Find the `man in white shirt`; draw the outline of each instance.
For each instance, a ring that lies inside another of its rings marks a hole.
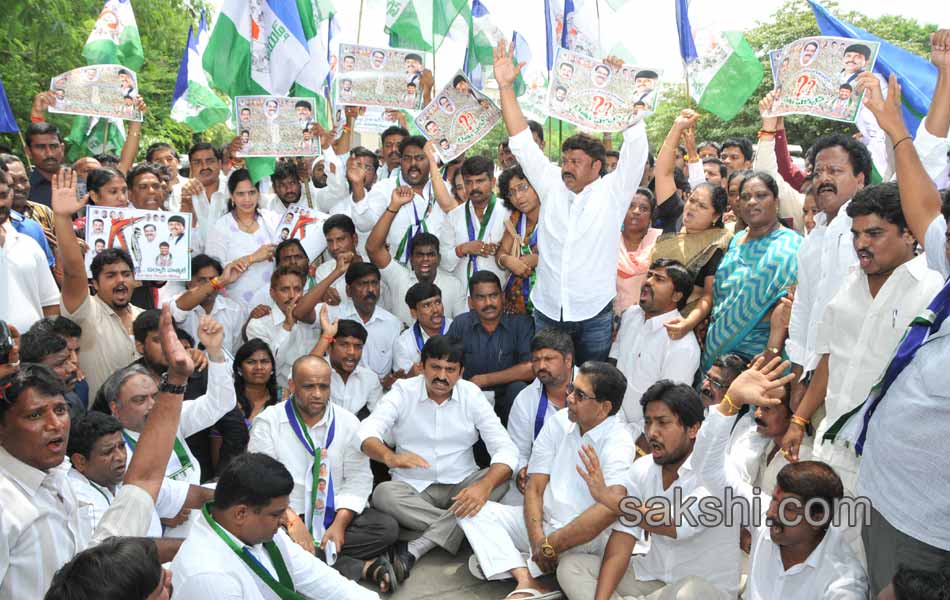
[[[945,475],[945,458],[950,452],[950,439],[945,432],[950,413],[947,395],[950,388],[946,358],[950,349],[950,321],[945,319],[950,291],[946,283],[924,312],[911,324],[880,381],[838,435],[853,442],[856,453],[863,455],[855,492],[872,502],[870,522],[862,531],[873,595],[886,587],[902,562],[933,573],[946,565],[950,554],[950,514],[938,499],[950,496],[950,482]],[[891,80],[886,101],[875,84],[867,85],[865,106],[871,111],[894,145],[902,211],[913,234],[925,247],[928,265],[946,279],[949,275],[946,213],[941,213],[941,197],[916,150],[903,140],[910,135],[904,122],[896,78]],[[950,30],[934,33],[932,62],[938,65],[938,84],[933,106],[947,106],[950,96]],[[932,110],[924,123],[933,135],[947,135],[948,116]]]
[[[203,249],[207,234],[218,218],[226,214],[229,195],[227,188],[227,177],[222,171],[222,164],[219,152],[213,145],[207,142],[197,142],[188,151],[190,179],[182,183],[180,194],[180,211],[192,213],[192,246],[196,249]]]
[[[517,467],[514,471],[514,485],[510,485],[502,503],[518,506],[524,505],[524,494],[528,479],[527,469],[533,446],[545,423],[567,405],[567,390],[574,377],[573,344],[569,335],[559,329],[549,328],[535,334],[531,342],[531,368],[536,378],[516,396],[509,414],[507,428],[509,435],[518,449],[519,459]]]
[[[398,380],[371,416],[362,422],[359,433],[364,454],[390,468],[392,480],[378,485],[373,494],[373,506],[395,517],[403,528],[421,533],[420,537],[408,543],[397,543],[393,563],[400,581],[407,577],[416,560],[437,545],[455,555],[463,539],[458,519],[476,514],[489,499],[496,501],[502,497],[517,461],[517,451],[482,392],[472,383],[462,380],[464,350],[460,343],[445,336],[434,336],[427,341],[422,350],[422,375],[410,379]],[[474,460],[473,445],[480,436],[493,459],[490,468],[479,470]],[[394,443],[395,451],[386,446],[386,439]]]
[[[262,194],[262,207],[272,210],[283,217],[290,207],[295,205],[312,208],[322,212],[327,212],[346,196],[347,191],[344,185],[343,176],[339,168],[331,168],[330,173],[327,177],[327,186],[317,189],[307,181],[308,190],[303,190],[300,173],[306,181],[307,168],[305,164],[298,163],[298,159],[285,159],[277,162],[271,178],[273,197],[267,198],[271,194]],[[324,153],[334,155],[329,164],[334,164],[335,158],[332,148],[328,146]]]
[[[517,589],[508,596],[549,591],[536,580],[538,575],[555,571],[561,558],[577,553],[600,555],[609,537],[603,533],[615,520],[614,512],[593,499],[575,466],[582,447],[593,449],[602,465],[606,484],[621,494],[626,473],[635,456],[635,443],[616,416],[621,407],[627,379],[612,365],[591,361],[580,366],[567,398],[567,410],[554,415],[542,428],[529,463],[524,508],[489,502],[476,515],[459,520],[477,558],[481,572],[489,579],[514,577]],[[529,552],[529,561],[522,555]]]
[[[393,373],[400,377],[413,377],[421,374],[422,370],[420,359],[422,347],[429,338],[436,335],[444,335],[453,321],[445,316],[441,289],[433,283],[420,282],[411,286],[405,293],[404,300],[414,321],[411,326],[401,333],[395,343],[393,353]]]
[[[236,405],[231,362],[222,350],[223,330],[220,325],[205,315],[199,325],[199,337],[209,357],[207,395],[183,403],[178,432],[166,466],[166,478],[194,486],[201,485],[201,474],[198,462],[185,441],[186,438],[213,425]],[[110,411],[123,425],[122,435],[128,448],[127,456],[131,459],[150,413],[153,409],[159,388],[152,373],[140,365],[134,364],[116,372],[103,384],[102,391],[103,398]],[[173,528],[164,533],[171,537],[184,537],[187,528],[179,528],[180,523],[175,522]]]
[[[573,338],[577,362],[607,359],[612,335],[612,303],[616,289],[616,265],[621,233],[618,227],[640,182],[649,152],[644,123],[639,123],[626,130],[616,171],[605,175],[605,150],[602,143],[584,135],[573,136],[562,144],[562,168],[552,165],[535,143],[515,96],[513,85],[518,72],[507,43],[500,43],[495,55],[494,72],[501,94],[502,112],[509,136],[509,145],[542,202],[538,233],[539,264],[537,270],[537,282],[531,294],[537,331],[553,325],[565,329]],[[580,273],[584,273],[584,285],[578,285],[574,279]]]
[[[352,262],[345,273],[347,299],[338,306],[328,306],[328,315],[331,320],[342,319],[352,319],[362,324],[369,334],[364,348],[361,363],[374,371],[380,379],[389,376],[392,370],[392,351],[394,342],[401,331],[401,324],[397,318],[377,304],[380,296],[380,271],[372,263]],[[287,343],[294,348],[286,356],[292,360],[296,358],[293,354],[299,352],[298,356],[309,353],[313,346],[312,340],[319,331],[318,309],[316,297],[320,287],[316,287],[301,298],[293,310],[293,316],[301,321],[313,325],[301,327],[306,330]],[[311,339],[305,340],[307,330]],[[283,362],[278,355],[278,363]]]
[[[310,354],[317,357],[326,358],[331,366],[331,400],[335,405],[342,406],[362,420],[375,409],[383,393],[379,378],[372,370],[360,364],[364,347],[368,336],[366,329],[358,322],[350,319],[328,320],[328,310],[321,309],[321,338]]]
[[[406,267],[393,259],[390,251],[385,245],[395,218],[402,207],[413,199],[407,187],[394,190],[388,207],[374,227],[366,243],[366,251],[369,258],[380,270],[387,292],[382,300],[385,307],[399,317],[404,326],[410,326],[413,320],[405,301],[406,291],[417,282],[435,283],[442,292],[443,307],[448,317],[453,318],[468,310],[466,303],[467,294],[462,283],[448,272],[439,268],[442,262],[442,246],[437,236],[427,232],[416,233],[411,239],[409,245],[409,263]]]
[[[0,293],[0,318],[16,327],[19,331],[26,332],[33,323],[46,316],[59,314],[60,294],[49,268],[45,253],[35,240],[15,230],[9,217],[13,201],[12,176],[4,169],[0,169],[0,281],[5,282]]]
[[[852,242],[850,217],[846,214],[847,206],[854,194],[870,182],[872,163],[867,148],[849,136],[836,134],[817,139],[813,148],[815,159],[813,188],[819,207],[823,210],[815,218],[816,226],[801,244],[798,253],[798,281],[793,303],[786,350],[794,372],[804,379],[793,386],[794,393],[792,405],[797,406],[803,396],[809,380],[818,363],[816,348],[818,325],[826,306],[841,287],[851,268],[858,262]]]
[[[841,505],[844,493],[841,481],[832,468],[821,461],[807,461],[788,464],[780,470],[773,490],[762,490],[730,475],[725,460],[732,422],[739,409],[747,404],[759,408],[778,406],[779,401],[773,392],[781,390],[792,376],[780,377],[788,363],[780,364],[776,358],[768,366],[761,362],[738,377],[729,388],[725,401],[713,406],[698,435],[694,452],[702,456],[700,476],[709,489],[726,487],[754,508],[759,500],[760,512],[751,514],[753,521],[748,580],[743,597],[748,600],[835,598],[857,600],[868,598],[868,579],[860,560],[855,556],[837,523],[831,523],[840,514],[848,514]]]
[[[425,230],[445,240],[446,215],[451,206],[441,206],[437,200],[430,177],[442,177],[438,172],[432,173],[429,160],[424,151],[426,139],[420,136],[410,136],[400,143],[401,166],[399,174],[376,183],[363,201],[356,204],[352,216],[358,230],[371,229],[387,210],[393,212],[390,206],[392,194],[397,188],[408,187],[412,189],[412,197],[396,210],[391,229],[386,241],[396,262],[403,264],[408,263],[411,237]],[[446,248],[452,244],[443,244]]]
[[[295,592],[303,597],[342,600],[378,599],[378,595],[348,580],[294,542],[282,528],[294,486],[292,475],[280,462],[265,454],[247,453],[236,458],[225,468],[216,487],[214,503],[207,505],[172,563],[173,583],[176,597],[195,599],[241,598],[247,600],[263,600],[278,597],[289,597]]]
[[[233,355],[242,343],[241,330],[248,316],[246,306],[220,294],[220,292],[243,274],[234,264],[224,269],[219,261],[205,254],[198,254],[191,258],[191,279],[186,285],[186,291],[175,297],[171,303],[172,313],[175,323],[195,339],[198,339],[198,323],[202,315],[207,315],[222,325],[224,333],[224,348]]]
[[[799,447],[803,448],[803,424],[810,422],[818,409],[824,407],[825,417],[817,424],[813,456],[831,465],[842,480],[846,494],[854,495],[860,461],[848,442],[836,438],[840,418],[860,406],[883,371],[911,321],[924,310],[944,284],[939,273],[928,268],[925,256],[915,256],[916,243],[903,216],[897,183],[886,183],[862,189],[848,205],[847,214],[852,220],[853,242],[861,267],[852,272],[826,308],[819,327],[816,349],[820,359],[803,401],[795,413],[798,418],[786,437],[786,447],[793,461],[798,459]]]
[[[314,274],[315,287],[319,287],[320,291],[316,292],[319,302],[325,302],[331,305],[338,305],[347,298],[346,292],[345,275],[347,269],[351,263],[364,260],[365,250],[360,251],[359,238],[351,218],[342,214],[334,214],[323,223],[323,233],[331,260],[325,260],[316,270]]]
[[[503,281],[507,279],[507,272],[496,265],[495,258],[499,244],[505,233],[505,222],[509,220],[510,212],[495,195],[494,164],[484,156],[472,156],[464,161],[460,168],[467,201],[454,209],[447,215],[454,241],[455,266],[447,265],[462,283],[466,284],[473,273],[482,270],[492,271]]]
[[[401,152],[400,147],[403,140],[409,137],[409,133],[407,129],[397,125],[393,125],[383,131],[380,137],[380,150],[384,164],[378,167],[377,174],[377,179],[381,181],[399,174],[401,167]]]
[[[345,172],[349,193],[333,205],[321,209],[333,215],[339,215],[352,218],[359,204],[364,203],[368,193],[377,181],[377,172],[379,161],[375,153],[364,147],[358,146],[351,149],[345,163]],[[374,224],[360,220],[360,227],[356,232],[361,241],[357,248],[359,253],[365,257],[365,243]],[[360,206],[360,211],[366,207]]]
[[[396,579],[385,553],[395,543],[399,530],[398,523],[390,516],[371,508],[366,504],[374,482],[368,459],[360,450],[359,421],[352,412],[332,402],[331,366],[321,358],[306,355],[295,362],[290,387],[291,399],[265,409],[254,422],[248,451],[264,453],[280,461],[290,472],[294,480],[294,488],[290,495],[290,508],[302,518],[323,561],[330,557],[330,565],[350,580],[364,579],[378,585],[381,592],[394,591]]]
[[[290,374],[290,366],[298,356],[291,356],[282,361],[289,351],[287,344],[291,332],[309,329],[304,325],[298,323],[292,311],[301,297],[304,281],[303,274],[296,268],[287,265],[276,268],[271,276],[270,295],[267,305],[270,309],[269,313],[257,318],[252,318],[246,323],[245,336],[248,340],[256,338],[261,339],[269,345],[278,363],[275,367],[279,385],[286,388]]]
[[[667,381],[656,382],[645,392],[641,400],[645,422],[645,430],[652,452],[629,467],[624,490],[616,491],[605,478],[596,454],[586,447],[581,457],[587,470],[583,474],[592,496],[621,518],[612,531],[603,556],[576,554],[565,557],[558,568],[558,581],[568,597],[577,600],[622,596],[645,600],[668,598],[706,600],[723,600],[736,597],[739,581],[739,551],[737,526],[722,520],[713,525],[697,518],[706,502],[723,502],[724,487],[703,486],[698,465],[704,458],[694,453],[694,443],[704,417],[702,404],[697,393],[690,386]],[[643,542],[649,532],[649,548],[645,554],[632,554],[637,541]]]
[[[290,238],[277,245],[274,251],[275,270],[286,265],[304,274],[303,294],[313,288],[316,282],[314,275],[316,269],[310,266],[309,254],[298,238]],[[266,315],[270,313],[269,301],[270,297],[270,287],[268,286],[259,290],[253,297],[249,305],[256,307],[252,312],[266,311]],[[263,315],[258,313],[258,317]]]
[[[639,305],[633,305],[623,312],[616,340],[610,349],[610,356],[628,379],[624,403],[624,417],[631,434],[637,441],[643,433],[643,415],[640,401],[645,391],[657,381],[664,379],[691,385],[699,366],[701,353],[693,331],[674,341],[663,325],[673,319],[682,318],[680,311],[686,304],[693,287],[693,277],[681,263],[667,259],[657,259],[651,265],[641,291]],[[646,443],[642,442],[640,447],[646,449]]]

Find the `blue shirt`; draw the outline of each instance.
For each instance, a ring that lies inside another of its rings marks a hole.
[[[530,344],[534,334],[534,320],[526,315],[503,314],[496,330],[490,334],[482,327],[476,312],[470,311],[457,316],[450,326],[447,335],[461,340],[464,347],[464,364],[465,378],[469,379],[476,375],[501,371],[531,360]]]
[[[51,269],[55,264],[55,259],[47,241],[46,236],[42,227],[39,223],[31,219],[25,218],[18,212],[11,209],[10,214],[10,219],[14,229],[19,233],[29,236],[37,242],[46,255],[48,263]]]

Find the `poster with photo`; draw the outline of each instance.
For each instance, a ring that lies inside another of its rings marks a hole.
[[[273,242],[274,244],[278,244],[288,239],[294,238],[300,240],[308,256],[317,257],[326,249],[326,239],[322,231],[323,223],[331,216],[325,213],[300,204],[295,204],[290,206],[278,225]]]
[[[547,113],[551,116],[574,124],[586,130],[600,132],[615,132],[625,130],[655,110],[659,93],[658,86],[661,70],[624,65],[618,71],[611,66],[589,56],[560,48],[556,57],[549,81],[547,93]]]
[[[239,96],[234,99],[238,134],[242,141],[242,147],[236,156],[243,157],[261,157],[314,156],[321,153],[319,140],[311,134],[311,128],[314,123],[314,99],[309,97],[255,96]]]
[[[797,40],[779,50],[770,52],[773,79],[778,95],[768,116],[781,116],[793,114],[804,114],[851,123],[855,121],[864,93],[856,88],[856,80],[861,73],[872,71],[878,54],[880,43],[829,36],[814,36]],[[886,82],[882,81],[882,88],[886,89]]]
[[[390,113],[381,107],[372,107],[366,109],[364,113],[357,118],[354,123],[354,130],[363,133],[372,133],[379,134],[394,125],[398,124],[394,116]]]
[[[423,92],[420,80],[425,67],[425,54],[417,51],[346,44],[341,44],[339,67],[334,80],[336,102],[342,105],[393,108],[399,108],[416,111],[422,107]]]
[[[94,257],[107,248],[120,248],[129,253],[134,263],[135,279],[141,281],[190,281],[190,257],[191,214],[162,211],[139,210],[131,207],[120,208],[89,206],[86,210],[85,242],[89,246],[85,256],[86,271],[91,276],[91,264]]]
[[[415,124],[427,139],[434,142],[438,155],[443,162],[447,162],[462,154],[489,133],[501,119],[501,110],[490,98],[473,87],[462,71],[458,71],[452,79],[416,117]]]
[[[133,121],[143,121],[143,113],[135,108],[135,100],[139,97],[136,72],[121,65],[101,64],[78,68],[53,77],[50,84],[50,90],[54,93],[55,99],[48,109],[51,113],[115,118]]]

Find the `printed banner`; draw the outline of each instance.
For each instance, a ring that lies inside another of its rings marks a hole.
[[[314,121],[313,114],[315,99],[308,97],[256,96],[237,96],[235,100],[235,115],[237,115],[237,130],[243,144],[237,157],[263,157],[314,156],[321,152],[319,140],[312,137],[311,131]]]
[[[547,92],[547,113],[552,117],[572,123],[586,130],[602,132],[615,132],[625,130],[655,110],[658,97],[659,70],[625,65],[618,70],[589,56],[560,48],[556,57]]]
[[[779,93],[768,116],[780,116],[794,114],[806,114],[829,119],[854,123],[864,94],[855,90],[857,77],[863,72],[872,70],[878,54],[880,43],[829,36],[816,36],[797,40],[781,49],[769,52],[775,88]],[[881,86],[886,89],[886,82]]]
[[[295,204],[290,206],[281,221],[275,233],[274,243],[278,244],[288,239],[293,238],[300,240],[309,256],[319,256],[326,248],[326,239],[322,231],[323,223],[328,219],[330,215],[300,204]]]
[[[191,214],[174,212],[88,206],[86,214],[85,240],[88,247],[85,257],[87,272],[91,276],[91,262],[97,254],[108,248],[121,248],[130,254],[134,263],[135,279],[141,281],[190,281],[190,256]]]
[[[442,162],[447,162],[462,154],[489,133],[501,119],[501,110],[489,97],[474,88],[462,71],[458,71],[449,84],[445,86],[417,116],[415,122],[426,138],[435,142],[437,152]]]
[[[340,44],[340,68],[334,80],[336,102],[342,105],[393,108],[399,108],[416,111],[422,107],[423,95],[420,79],[425,67],[425,55],[421,52],[345,44]]]
[[[137,110],[134,105],[138,96],[137,77],[135,72],[121,65],[101,64],[78,68],[61,74],[51,79],[50,90],[55,94],[55,102],[48,108],[49,112],[54,113],[115,118],[133,121],[143,121],[143,113]]]

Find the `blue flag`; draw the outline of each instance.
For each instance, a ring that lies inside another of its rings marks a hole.
[[[892,73],[896,76],[900,84],[904,119],[910,132],[915,135],[921,122],[928,112],[931,100],[935,92],[937,73],[936,67],[926,59],[894,45],[864,30],[849,23],[841,21],[830,14],[825,8],[813,1],[809,0],[812,9],[822,34],[861,40],[879,42],[881,47],[873,70],[887,80]]]
[[[571,49],[570,40],[570,31],[574,17],[575,8],[574,5],[573,0],[564,0],[561,39],[560,46],[566,49]]]
[[[697,52],[692,34],[688,11],[688,0],[676,0],[676,19],[680,53],[684,63],[690,63],[698,58]]]
[[[5,133],[17,133],[19,130],[11,108],[8,101],[2,82],[0,80],[0,132]]]

